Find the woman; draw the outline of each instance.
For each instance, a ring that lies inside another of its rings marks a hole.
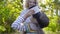
[[[37,0],[27,0],[24,2],[26,2],[25,6],[26,10],[25,8],[20,15],[13,23],[11,27],[14,29],[16,29],[20,31],[23,31],[24,34],[44,34],[43,30],[40,28],[35,18],[34,19],[32,15],[36,13],[33,9],[30,9],[34,7],[34,6],[38,6]]]

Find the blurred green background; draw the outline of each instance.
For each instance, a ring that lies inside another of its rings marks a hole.
[[[14,21],[20,14],[23,8],[23,0],[0,0],[0,34],[17,34],[18,32],[12,29],[11,26],[11,25]],[[49,26],[43,29],[46,34],[60,34],[60,0],[39,0],[39,6],[41,6],[41,7],[45,13],[49,18],[50,19],[50,23]]]

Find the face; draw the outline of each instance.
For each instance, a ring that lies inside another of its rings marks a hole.
[[[36,1],[34,0],[29,0],[28,4],[29,2],[29,7],[31,7],[35,5],[36,5]]]

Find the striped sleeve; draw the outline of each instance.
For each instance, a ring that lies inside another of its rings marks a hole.
[[[24,14],[22,13],[25,11],[21,11],[23,12],[19,15],[21,16],[18,16],[16,20],[12,23],[11,27],[14,29],[18,29],[18,31],[21,27],[21,23],[24,21],[25,21],[23,17]]]

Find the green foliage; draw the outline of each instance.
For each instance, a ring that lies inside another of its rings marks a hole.
[[[6,31],[6,30],[4,26],[0,26],[0,32]]]
[[[45,29],[45,30],[50,31],[56,32],[57,31],[60,29],[59,27],[60,25],[57,25],[60,24],[60,20],[58,17],[58,10],[60,9],[59,5],[60,7],[60,1],[58,0],[53,0],[55,1],[51,0],[46,0],[46,3],[42,4],[44,3],[40,3],[40,6],[44,7],[41,9],[44,10],[44,11],[49,18],[50,22],[49,26],[46,28]],[[55,14],[57,15],[52,14],[54,13],[54,8],[56,10]],[[44,9],[49,9],[47,10]],[[59,23],[57,22],[59,21]],[[59,19],[59,20],[58,20],[58,19]]]
[[[11,25],[15,19],[19,16],[21,11],[23,8],[22,9],[23,6],[22,5],[23,1],[21,0],[0,0],[0,34],[8,33],[13,32],[15,31],[11,28]],[[58,21],[58,15],[57,11],[58,13],[58,9],[60,9],[60,1],[58,0],[53,0],[55,1],[51,0],[46,0],[46,3],[44,4],[40,2],[40,5],[45,12],[48,17],[49,17],[50,21],[50,23],[48,27],[44,29],[46,30],[49,31],[47,30],[51,31],[56,32],[54,31],[60,30],[60,26],[58,22],[59,20],[60,22],[60,18]],[[56,13],[57,15],[54,16],[53,13],[54,9],[56,9]],[[47,8],[48,10],[44,10]],[[49,7],[47,7],[47,6],[48,6]],[[49,15],[51,16],[48,16]]]
[[[22,1],[18,0],[15,0],[11,1],[5,0],[4,2],[4,0],[0,2],[0,32],[1,34],[13,32],[15,31],[11,28],[11,25],[15,19],[19,16],[22,9],[22,5],[19,3]]]
[[[57,24],[58,17],[56,16],[52,17],[54,18],[50,18],[50,23],[48,27],[46,28],[47,32],[48,30],[51,31],[56,32],[57,31],[58,23]]]

